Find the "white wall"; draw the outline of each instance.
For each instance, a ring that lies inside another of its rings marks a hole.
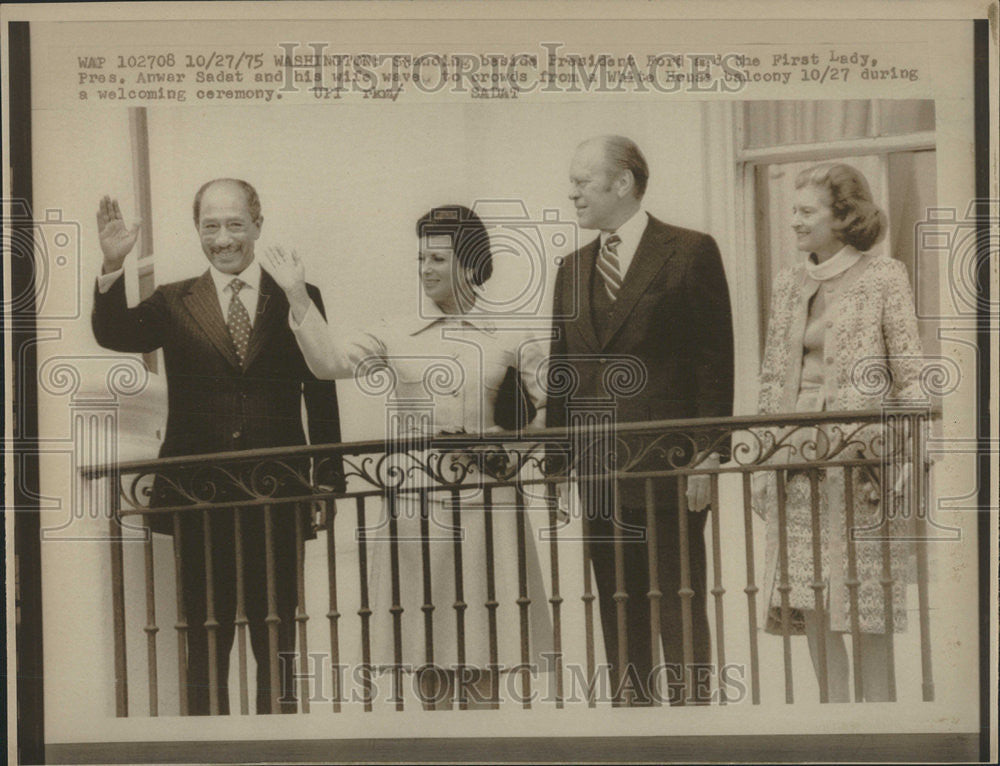
[[[225,175],[245,178],[258,187],[265,220],[260,246],[280,244],[296,248],[306,261],[307,277],[321,287],[332,322],[362,326],[415,306],[417,294],[415,221],[432,206],[454,202],[469,205],[478,200],[522,200],[533,222],[547,210],[558,210],[560,221],[575,221],[568,197],[568,162],[577,143],[591,135],[626,130],[645,151],[653,173],[646,203],[653,214],[681,225],[704,229],[708,216],[704,200],[705,169],[701,166],[700,105],[629,103],[612,110],[587,103],[556,105],[458,104],[427,106],[399,103],[391,111],[367,106],[318,105],[281,109],[162,109],[149,113],[157,281],[170,281],[199,273],[206,266],[192,226],[191,201],[194,191],[207,179]],[[352,398],[353,384],[344,384],[345,438],[380,435],[382,420],[380,403]],[[500,267],[491,287],[498,293],[506,283]],[[553,259],[559,252],[548,252],[548,286],[554,276]],[[580,244],[592,237],[580,231]]]

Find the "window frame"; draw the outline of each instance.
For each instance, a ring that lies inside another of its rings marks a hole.
[[[758,309],[758,337],[757,356],[758,366],[766,338],[770,288],[773,277],[770,266],[758,251],[758,233],[756,183],[756,172],[758,167],[796,162],[822,162],[845,157],[879,156],[883,188],[888,189],[889,155],[903,152],[936,151],[936,131],[915,131],[911,133],[881,135],[883,124],[883,113],[878,99],[870,99],[868,137],[818,142],[782,144],[767,147],[745,148],[747,130],[744,101],[732,102],[732,111],[736,190],[735,199],[738,204],[736,237],[740,252],[754,252],[755,285]],[[892,241],[886,241],[887,252],[892,252]]]

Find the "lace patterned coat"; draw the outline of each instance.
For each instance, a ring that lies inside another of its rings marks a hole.
[[[827,410],[877,410],[885,397],[918,398],[922,354],[910,284],[903,264],[887,256],[864,255],[838,279],[837,291],[828,297],[827,322],[824,334],[822,405]],[[878,473],[861,467],[852,470],[855,528],[862,530],[852,543],[845,530],[845,471],[820,471],[818,481],[823,597],[833,631],[851,630],[847,545],[853,545],[856,557],[859,625],[861,632],[884,633],[886,624],[882,582],[885,529],[895,538],[906,534],[908,522],[898,516],[885,522],[876,489]],[[775,283],[760,382],[759,411],[763,414],[796,412],[801,378],[804,333],[815,283],[807,274],[804,262],[781,272]],[[815,608],[810,477],[805,471],[788,471],[785,485],[786,501],[788,580],[793,634],[803,631],[802,610]],[[766,631],[781,632],[781,595],[776,474],[767,471],[754,494],[755,510],[767,519],[766,575],[763,587]],[[905,582],[908,544],[896,540],[888,545],[893,582],[892,601],[894,632],[906,629]],[[817,430],[797,439],[799,451],[808,459]],[[799,462],[804,456],[785,452],[783,460]],[[834,435],[833,426],[825,426],[828,435]]]

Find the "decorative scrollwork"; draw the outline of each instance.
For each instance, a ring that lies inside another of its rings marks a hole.
[[[580,377],[577,367],[569,360],[558,358],[549,360],[546,380],[542,382],[546,385],[549,397],[561,397],[570,395],[579,389]]]
[[[843,457],[853,458],[859,456],[874,458],[881,456],[883,445],[882,430],[874,423],[829,423],[824,425],[799,424],[782,428],[743,430],[734,441],[732,460],[739,465],[745,466],[781,463],[806,463],[830,461]]]
[[[125,507],[139,509],[160,507],[181,508],[188,506],[271,500],[279,501],[282,497],[308,495],[318,491],[311,483],[308,471],[309,460],[275,459],[263,459],[254,461],[233,461],[222,463],[170,466],[154,471],[140,472],[122,477],[120,492]]]
[[[38,373],[39,382],[44,390],[50,394],[60,396],[76,394],[80,388],[82,380],[78,366],[71,363],[66,357],[54,357],[45,361],[41,366]]]
[[[106,384],[109,391],[120,396],[130,396],[138,394],[145,390],[149,382],[149,372],[145,365],[136,359],[125,358],[114,364],[108,371],[106,377]]]
[[[776,416],[772,424],[727,426],[723,423],[698,422],[687,428],[680,422],[660,430],[600,421],[572,427],[569,438],[557,431],[558,439],[502,441],[488,434],[404,439],[382,443],[358,442],[355,452],[344,453],[351,445],[314,449],[294,447],[289,454],[274,450],[182,460],[149,461],[134,469],[93,474],[118,476],[123,511],[256,504],[350,491],[376,494],[430,490],[450,491],[491,482],[512,483],[526,478],[565,481],[573,476],[628,475],[658,476],[707,468],[709,456],[724,455],[723,470],[751,466],[803,466],[841,461],[877,462],[896,457],[913,442],[913,423],[921,424],[926,412],[903,409],[898,412],[869,412],[852,423],[823,418]],[[73,369],[68,367],[64,384],[71,385]]]
[[[956,361],[946,356],[926,357],[919,376],[919,383],[922,393],[928,397],[942,397],[953,393],[958,387],[962,378],[962,371]]]
[[[430,395],[446,395],[464,388],[466,381],[466,376],[464,368],[457,360],[441,358],[427,365],[423,372],[422,382],[425,389]]]
[[[360,361],[355,368],[355,382],[362,393],[372,396],[382,396],[389,393],[395,389],[398,381],[396,373],[392,366],[382,356],[368,356]]]
[[[606,364],[602,374],[602,381],[605,392],[614,397],[631,397],[644,390],[648,381],[648,372],[645,363],[637,357],[629,356],[620,356],[613,358]]]
[[[883,397],[889,394],[893,385],[893,378],[887,356],[870,356],[859,359],[851,371],[851,383],[860,394],[867,397]]]

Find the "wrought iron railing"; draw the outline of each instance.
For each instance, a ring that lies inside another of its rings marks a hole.
[[[843,476],[846,541],[856,532],[853,483],[863,474],[881,501],[882,520],[907,519],[908,534],[882,535],[883,566],[881,582],[889,651],[886,682],[893,700],[897,681],[893,649],[893,587],[904,574],[890,568],[890,544],[912,544],[915,555],[923,700],[933,699],[928,590],[928,473],[925,435],[932,414],[927,407],[902,404],[877,411],[736,417],[620,424],[596,423],[533,432],[408,438],[188,456],[87,467],[82,472],[85,482],[108,482],[117,715],[129,716],[125,621],[145,619],[149,715],[158,715],[162,682],[157,675],[159,619],[155,598],[156,564],[151,534],[144,539],[145,615],[125,614],[125,591],[135,580],[125,576],[123,527],[136,526],[135,517],[166,520],[178,546],[185,515],[201,515],[205,539],[206,630],[211,657],[220,625],[214,612],[212,522],[229,514],[235,526],[236,634],[240,713],[250,713],[244,561],[240,531],[242,509],[263,508],[272,711],[279,706],[278,623],[273,535],[277,516],[305,503],[317,512],[312,517],[326,537],[328,649],[332,667],[332,710],[339,713],[346,703],[340,649],[345,629],[360,634],[361,666],[372,670],[372,606],[368,587],[372,507],[386,510],[392,592],[391,621],[393,659],[399,668],[419,658],[403,655],[403,609],[418,609],[424,616],[422,664],[433,666],[435,650],[433,613],[444,605],[433,603],[429,559],[429,503],[449,497],[450,525],[461,529],[463,514],[482,513],[485,532],[482,550],[468,550],[460,535],[454,535],[453,615],[458,659],[454,677],[465,677],[464,627],[470,607],[486,610],[490,668],[514,667],[524,707],[531,706],[531,607],[543,599],[549,614],[556,708],[565,701],[563,574],[559,563],[569,550],[582,547],[582,602],[588,705],[598,704],[594,679],[599,666],[588,532],[592,513],[581,506],[578,491],[586,483],[615,498],[626,485],[641,485],[646,507],[651,637],[658,642],[662,593],[658,591],[654,483],[673,477],[682,509],[690,476],[709,476],[711,498],[709,595],[713,612],[714,663],[725,668],[727,637],[738,631],[749,648],[749,698],[755,705],[761,703],[761,670],[758,645],[761,565],[754,537],[761,529],[753,514],[755,485],[773,480],[772,500],[778,525],[778,573],[786,703],[794,700],[788,570],[785,482],[793,473],[808,477],[815,609],[822,616],[827,608],[827,582],[819,575],[821,547],[819,482],[835,473]],[[494,496],[505,487],[513,488],[517,555],[516,611],[520,641],[516,656],[500,657],[498,646],[495,516]],[[345,573],[337,557],[336,517],[353,504],[358,558],[356,621],[341,612]],[[550,576],[546,593],[529,591],[526,509],[532,503],[543,505],[550,525],[542,545],[547,548]],[[680,589],[684,664],[683,687],[690,692],[694,662],[688,516],[678,514],[681,561]],[[301,668],[308,666],[305,559],[308,517],[295,515],[296,654]],[[727,624],[722,563],[732,551],[745,556],[746,625]],[[401,502],[419,508],[422,572],[400,571],[397,526]],[[861,699],[863,686],[855,546],[846,544],[855,699]],[[175,556],[179,710],[186,715],[188,625],[179,556]],[[618,668],[628,663],[625,619],[623,533],[614,526]],[[485,570],[485,593],[472,594],[463,587],[463,558]],[[399,603],[400,578],[422,578],[424,601],[418,605]],[[742,539],[723,538],[719,518],[731,513],[742,517]],[[298,710],[310,711],[310,676],[298,677]],[[220,713],[219,679],[209,668],[210,713]],[[738,502],[720,508],[720,480],[733,483]],[[403,709],[400,674],[393,673],[394,707]],[[498,673],[490,679],[489,703],[500,702]],[[820,699],[828,699],[825,663],[820,662]],[[565,532],[578,514],[582,533],[568,540]],[[469,507],[464,492],[479,490],[482,498]],[[365,710],[373,709],[371,694],[360,698]],[[361,679],[371,692],[372,674]],[[721,465],[707,458],[722,453]]]

